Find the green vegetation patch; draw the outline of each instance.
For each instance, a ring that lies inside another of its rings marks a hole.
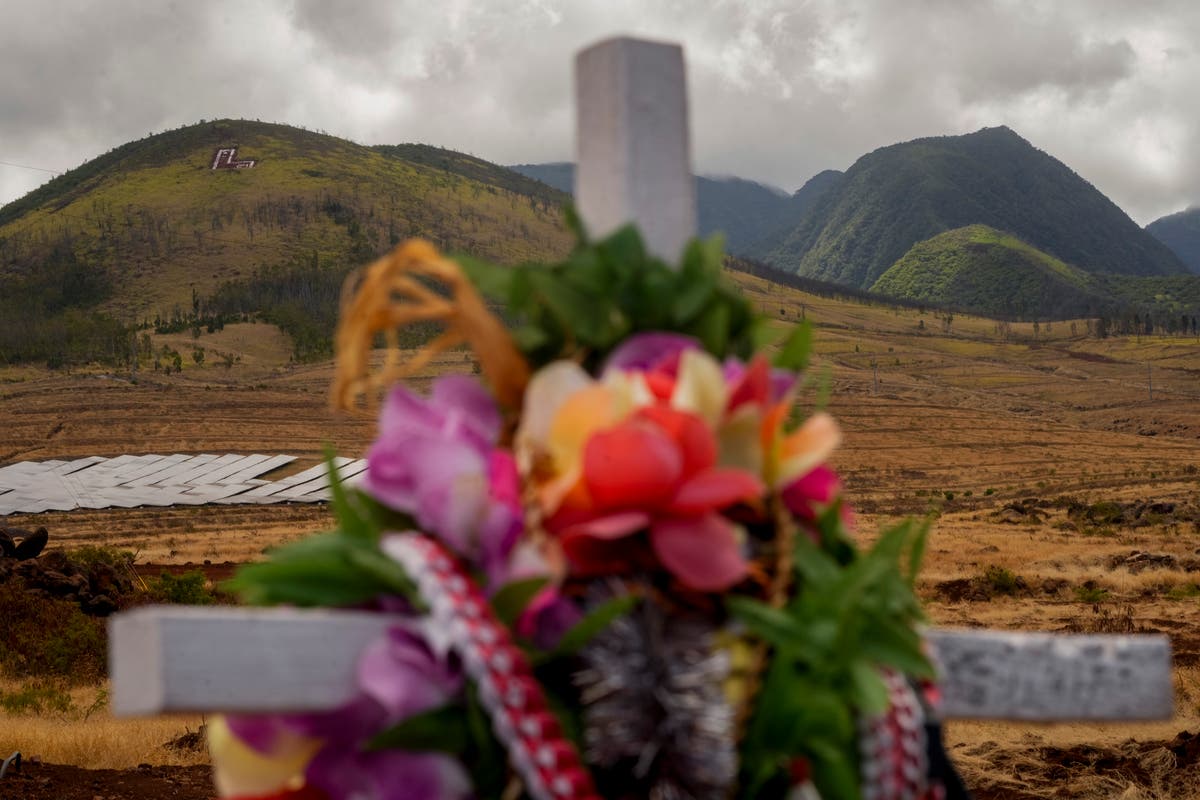
[[[19,580],[0,584],[0,670],[10,677],[60,678],[81,684],[97,681],[105,675],[107,650],[104,619],[86,616],[74,601],[45,597],[27,590]]]
[[[916,244],[875,282],[870,290],[877,293],[935,304],[963,308],[1009,318],[1049,318],[1092,313],[1109,302],[1087,274],[1027,244],[1014,236],[983,225],[972,225],[944,233]]]

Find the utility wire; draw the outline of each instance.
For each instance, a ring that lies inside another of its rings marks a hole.
[[[45,168],[14,163],[0,160],[0,165],[2,165],[25,169],[46,172],[56,176],[63,174],[61,171],[53,170]]]

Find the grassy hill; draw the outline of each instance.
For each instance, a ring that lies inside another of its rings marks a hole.
[[[1186,275],[1146,277],[1087,273],[1052,256],[1007,233],[981,224],[951,230],[916,244],[869,288],[874,294],[1008,319],[1040,320],[1103,316],[1110,319],[1128,333],[1149,326],[1174,331],[1191,326],[1191,317],[1200,313],[1200,276]]]
[[[1200,207],[1190,209],[1158,219],[1147,226],[1146,231],[1171,249],[1192,272],[1200,274]]]
[[[860,158],[792,230],[761,245],[753,255],[786,270],[862,288],[870,287],[915,244],[947,231],[979,223],[1009,232],[1051,255],[1089,273],[1105,272],[1134,275],[1167,275],[1187,272],[1183,264],[1164,245],[1149,235],[1101,193],[1059,161],[1038,150],[1008,128],[999,127],[963,136],[926,138],[882,148]]]
[[[891,296],[1008,317],[1035,318],[1078,316],[1095,313],[1108,304],[1107,299],[1096,290],[1087,274],[1010,235],[984,225],[972,225],[946,232],[914,245],[871,286],[871,291]]]
[[[68,361],[111,356],[124,346],[114,321],[122,324],[208,313],[239,314],[274,307],[278,321],[302,324],[314,313],[332,317],[342,276],[409,236],[427,237],[441,247],[507,263],[564,255],[570,243],[559,218],[563,196],[539,183],[473,157],[425,146],[365,147],[343,139],[281,125],[221,119],[181,128],[123,145],[59,177],[0,210],[0,361],[41,357],[57,341],[80,337],[105,340],[80,349],[66,347]],[[211,170],[215,149],[237,145],[239,159],[256,159],[253,169]]]

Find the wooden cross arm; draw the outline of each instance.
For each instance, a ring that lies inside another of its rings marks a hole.
[[[354,695],[356,662],[362,649],[392,623],[393,617],[377,613],[325,610],[164,607],[146,607],[114,616],[110,622],[110,670],[115,715],[142,715],[178,712],[299,712],[331,709]],[[932,629],[926,638],[940,673],[944,717],[966,719],[1073,720],[1167,719],[1173,712],[1173,690],[1169,640],[1164,636],[1103,636]]]
[[[1173,715],[1174,697],[1169,636],[1161,635],[1081,635],[973,630],[930,629],[925,636],[929,652],[938,669],[944,718],[1003,719],[1038,721],[1099,720],[1167,720]]]
[[[109,619],[109,662],[113,712],[121,717],[180,712],[295,712],[328,710],[344,703],[354,695],[357,658],[363,649],[385,631],[395,618],[385,614],[318,609],[266,608],[257,609],[174,606],[149,606],[118,614]]]

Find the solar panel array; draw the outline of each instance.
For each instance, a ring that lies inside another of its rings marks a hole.
[[[0,515],[122,507],[221,504],[269,504],[287,502],[313,503],[330,500],[326,465],[321,464],[273,482],[258,477],[297,460],[293,455],[190,455],[124,455],[112,458],[94,457],[65,461],[20,462],[0,467]],[[334,461],[341,479],[351,486],[363,479],[367,460],[338,457]]]

